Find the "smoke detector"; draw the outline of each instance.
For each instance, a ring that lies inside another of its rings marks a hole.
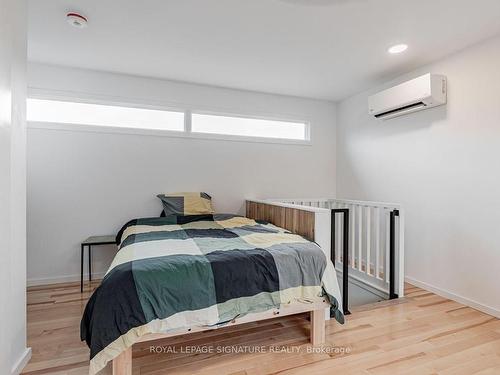
[[[80,14],[73,12],[69,12],[71,13],[67,13],[66,18],[68,23],[72,26],[78,28],[86,28],[88,24],[88,19]]]

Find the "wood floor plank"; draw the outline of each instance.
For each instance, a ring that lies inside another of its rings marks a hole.
[[[462,375],[500,375],[500,320],[478,311],[406,283],[406,298],[381,302],[351,309],[352,315],[346,316],[346,324],[342,326],[332,320],[326,323],[326,344],[314,352],[309,342],[309,322],[306,315],[292,316],[166,339],[134,346],[133,375],[190,375],[199,374],[210,375],[321,374],[341,373],[345,375]],[[83,294],[78,283],[69,283],[30,287],[27,292],[28,328],[28,344],[32,349],[32,358],[23,373],[30,375],[87,375],[89,350],[79,339],[79,324],[86,302],[100,281],[86,283]],[[263,347],[264,352],[217,352],[216,348],[238,348],[242,347]],[[215,351],[210,353],[194,353],[183,350],[188,347],[210,347]],[[155,346],[173,348],[175,352],[159,353],[152,350]],[[108,365],[99,375],[112,374]]]

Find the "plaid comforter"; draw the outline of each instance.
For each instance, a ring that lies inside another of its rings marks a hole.
[[[249,313],[260,312],[288,303],[326,295],[331,303],[331,316],[343,323],[340,293],[333,265],[315,243],[270,224],[234,215],[216,214],[192,217],[188,216],[175,219],[168,217],[137,219],[131,221],[122,228],[117,237],[119,250],[101,284],[94,292],[87,304],[81,324],[81,338],[86,341],[91,351],[90,373],[95,374],[114,358],[144,335],[151,333],[164,333],[196,326],[216,326]]]

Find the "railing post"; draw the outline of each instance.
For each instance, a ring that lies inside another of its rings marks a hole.
[[[336,211],[335,209],[331,209],[331,256],[331,260],[335,268],[336,264],[336,263],[335,242],[336,240],[335,232],[336,226]]]
[[[394,299],[399,297],[395,292],[395,278],[396,280],[395,270],[395,217],[399,215],[399,210],[394,210],[390,212],[390,243],[389,264],[390,268],[389,273],[389,299]]]
[[[349,260],[349,248],[348,244],[349,234],[349,209],[331,209],[331,255],[332,261],[335,267],[335,258],[336,260],[335,251],[335,217],[336,213],[342,213],[344,222],[343,229],[343,259],[342,263],[343,267],[342,275],[343,283],[342,302],[344,315],[349,315],[350,313],[348,307],[348,286],[349,280],[348,276]]]
[[[351,313],[348,309],[348,278],[349,256],[349,246],[348,242],[349,234],[349,210],[345,208],[344,213],[344,223],[343,230],[344,228],[343,241],[343,285],[344,289],[343,294],[343,303],[344,315],[348,315]]]

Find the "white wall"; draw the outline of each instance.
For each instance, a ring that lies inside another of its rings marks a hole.
[[[30,350],[26,348],[26,165],[25,108],[26,86],[26,2],[18,0],[0,0],[0,279],[1,291],[0,316],[0,374],[18,373],[26,363],[30,356]]]
[[[456,54],[398,79],[395,83],[429,72],[443,74],[448,77],[448,105],[383,122],[372,119],[367,115],[367,96],[381,88],[365,92],[343,101],[338,105],[337,191],[339,197],[347,198],[397,202],[402,204],[406,210],[406,276],[413,282],[500,316],[500,285],[497,278],[500,273],[500,168],[500,38],[495,38]]]
[[[29,65],[29,88],[57,90],[60,96],[93,97],[112,101],[168,105],[225,112],[310,120],[312,129],[312,145],[298,145],[178,138],[171,137],[39,129],[29,128],[28,133],[28,277],[30,284],[79,279],[79,243],[89,235],[114,234],[128,219],[160,215],[161,205],[155,194],[170,191],[205,191],[213,195],[216,210],[220,212],[243,212],[244,198],[314,196],[335,196],[335,107],[333,103],[150,79],[41,65]],[[105,272],[114,253],[112,247],[95,249],[94,265],[96,272]]]

